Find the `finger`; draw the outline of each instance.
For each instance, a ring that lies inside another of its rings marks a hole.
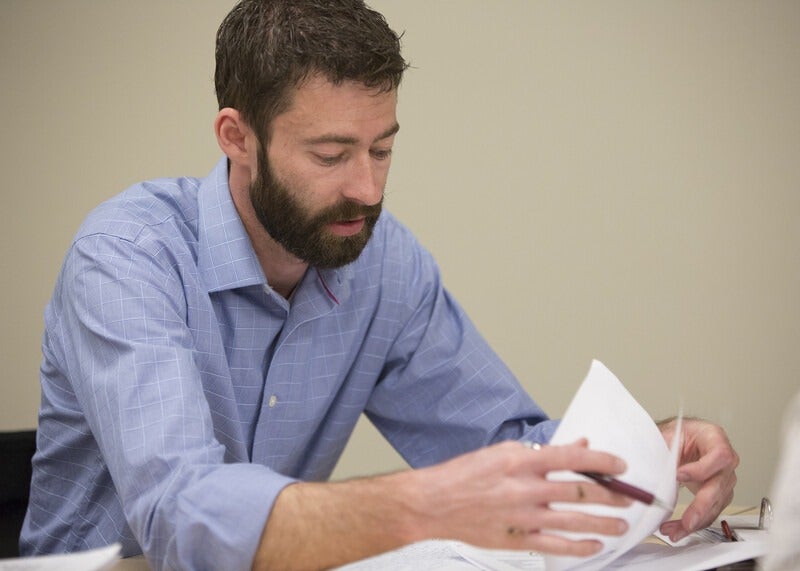
[[[621,474],[628,468],[621,458],[606,452],[591,450],[578,444],[572,445],[565,445],[545,446],[528,454],[529,463],[536,473],[542,473],[556,470],[589,471],[607,474]]]
[[[732,474],[734,481],[724,486],[724,491],[715,488],[715,484],[702,488],[692,502],[686,509],[680,519],[664,522],[660,527],[660,531],[674,541],[679,541],[691,533],[710,525],[722,511],[733,499],[733,486],[736,476]]]
[[[619,507],[626,507],[632,504],[632,500],[620,494],[611,491],[604,487],[589,481],[581,480],[568,482],[556,481],[549,481],[542,483],[538,486],[540,502],[547,503],[554,502],[602,504]]]
[[[732,472],[738,466],[739,460],[738,456],[733,449],[728,446],[717,446],[707,450],[700,458],[695,461],[684,464],[679,467],[677,477],[678,481],[685,483],[694,482],[703,482],[719,472]]]
[[[669,537],[671,541],[675,542],[679,541],[688,535],[689,533],[684,527],[681,520],[671,520],[661,524],[659,531],[663,534]]]
[[[713,478],[698,490],[693,500],[686,509],[681,519],[682,524],[686,531],[690,533],[710,524],[733,499],[733,490],[735,482],[735,475],[731,474],[733,481],[728,477],[721,483],[722,478]]]
[[[499,547],[518,550],[529,550],[547,554],[585,557],[596,554],[604,547],[600,540],[592,539],[572,540],[562,536],[546,532],[532,531],[527,531],[522,533],[507,534],[500,543]],[[498,548],[497,544],[492,544],[487,540],[475,542],[479,545],[485,544],[488,547]]]
[[[574,511],[546,510],[537,514],[535,523],[537,529],[557,530],[573,532],[588,533],[612,536],[621,536],[629,529],[626,521],[620,518],[592,515]]]
[[[529,530],[519,527],[510,527],[505,530],[504,547],[509,547],[513,549],[528,549],[550,554],[578,556],[585,557],[599,552],[603,546],[602,542],[597,539],[569,539],[561,535],[555,534],[549,531]],[[574,522],[574,516],[568,516],[570,522]],[[587,533],[599,533],[596,531],[583,531]],[[598,526],[583,526],[595,529]],[[623,527],[628,526],[622,521]],[[583,530],[570,530],[578,532]],[[547,529],[555,529],[554,526]],[[480,541],[475,543],[484,543]]]
[[[527,448],[537,450],[541,450],[550,445],[532,441],[517,441],[521,444]],[[581,437],[574,442],[569,444],[563,445],[555,445],[558,446],[574,446],[580,448],[588,448],[588,439],[584,437]]]
[[[679,467],[679,481],[682,477],[688,480],[703,481],[719,471],[728,470],[733,470],[739,465],[739,458],[732,446],[725,432],[722,428],[704,421],[693,421],[689,420],[683,425],[684,441],[684,447],[682,460],[687,462]]]
[[[603,545],[600,541],[591,539],[579,540],[571,540],[564,537],[548,533],[535,532],[517,539],[510,547],[517,549],[527,549],[547,554],[572,556],[581,557],[587,557],[595,554],[602,550]]]

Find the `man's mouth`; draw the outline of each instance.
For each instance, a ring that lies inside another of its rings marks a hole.
[[[333,222],[328,224],[328,228],[336,235],[345,237],[354,235],[360,232],[364,226],[365,222],[365,217],[361,217],[351,220],[345,220]]]

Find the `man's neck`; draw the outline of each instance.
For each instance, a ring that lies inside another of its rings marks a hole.
[[[264,232],[267,239],[267,245],[262,241],[256,241],[248,228],[248,233],[265,276],[270,287],[280,295],[288,300],[296,287],[305,274],[308,268],[308,264],[299,260],[287,252]]]
[[[236,176],[231,171],[229,181],[229,185],[232,199],[235,207],[244,226],[267,281],[270,287],[284,298],[288,299],[308,269],[308,264],[288,252],[268,234],[258,219],[249,199],[247,185],[235,180]]]

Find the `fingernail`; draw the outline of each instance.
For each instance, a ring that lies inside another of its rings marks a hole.
[[[625,461],[621,459],[616,459],[615,464],[615,468],[618,473],[621,473],[627,470],[627,465]]]
[[[675,533],[675,534],[670,536],[671,541],[676,542],[680,541],[688,535],[684,530],[680,530]]]
[[[627,522],[623,520],[619,520],[617,524],[617,527],[618,535],[622,535],[627,532],[628,528],[628,526]]]
[[[678,481],[684,483],[690,480],[690,476],[688,473],[684,472],[678,472],[676,478]]]

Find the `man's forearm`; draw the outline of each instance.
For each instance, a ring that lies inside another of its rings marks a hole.
[[[416,510],[410,503],[414,495],[412,488],[415,475],[411,470],[388,475],[330,483],[297,483],[286,487],[277,498],[261,538],[253,564],[253,570],[296,569],[325,569],[394,549],[418,539],[415,535],[414,514]]]
[[[591,555],[603,546],[593,539],[572,540],[552,534],[548,530],[558,529],[607,535],[620,535],[628,526],[618,518],[585,514],[565,519],[564,513],[551,510],[548,503],[581,501],[620,506],[629,504],[629,500],[594,483],[550,482],[545,475],[552,470],[593,471],[614,475],[624,472],[625,463],[608,453],[590,450],[585,442],[567,446],[548,446],[536,451],[518,442],[505,442],[462,455],[438,465],[381,476],[334,483],[295,483],[284,488],[275,501],[254,559],[253,569],[322,569],[369,557],[417,541],[434,538],[456,539],[484,547],[502,549],[526,549],[579,556]]]

